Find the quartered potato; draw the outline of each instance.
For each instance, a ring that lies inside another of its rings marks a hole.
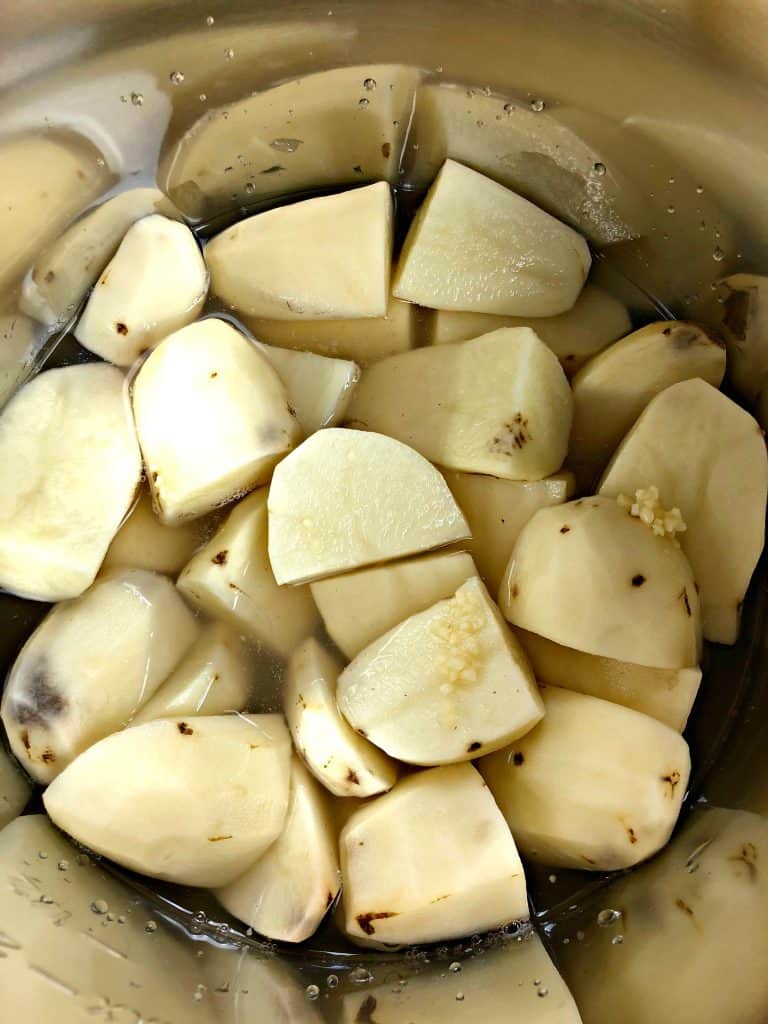
[[[526,733],[541,719],[543,708],[528,661],[477,576],[461,585],[454,596],[410,617],[363,650],[339,676],[337,698],[341,713],[357,731],[398,760],[421,765],[435,765],[473,759]]]
[[[366,371],[351,400],[348,412],[349,423],[392,436],[416,449],[427,458],[447,468],[525,480],[536,480],[556,472],[566,456],[572,411],[571,389],[554,353],[528,328],[503,328],[464,343],[418,349],[383,360]]]
[[[279,837],[254,864],[232,883],[216,891],[216,896],[226,909],[258,933],[271,939],[289,942],[302,942],[314,933],[334,902],[341,886],[337,847],[337,833],[330,810],[330,798],[311,776],[295,754],[291,761],[290,797],[284,827]]]
[[[208,274],[198,245],[191,231],[183,224],[154,213],[140,219],[128,229],[114,256],[96,282],[75,330],[75,337],[85,347],[105,359],[122,366],[129,366],[165,337],[195,320],[203,305],[208,290]]]
[[[0,830],[18,816],[24,808],[32,792],[32,786],[28,779],[24,776],[11,756],[0,745]]]
[[[108,549],[102,565],[102,571],[115,568],[140,568],[172,575],[177,574],[204,540],[206,531],[210,529],[210,523],[202,519],[171,526],[163,524],[154,511],[149,490],[142,490],[136,503],[114,537]]]
[[[655,534],[643,521],[631,515],[612,498],[591,497],[538,511],[520,532],[500,589],[499,602],[504,615],[513,625],[584,652],[655,668],[674,669],[696,666],[699,660],[701,634],[699,600],[691,568],[684,554],[672,538]]]
[[[438,471],[426,459],[402,443],[376,433],[332,428],[314,434],[277,467],[269,494],[269,557],[277,583],[299,583],[465,540],[469,533],[465,520]]]
[[[211,275],[211,289],[225,305],[253,317],[286,320],[305,320],[380,317],[387,312],[393,229],[393,205],[389,187],[384,181],[331,196],[321,196],[258,214],[234,225],[209,241],[204,252]]]
[[[601,871],[627,868],[653,855],[667,842],[678,816],[691,769],[688,747],[680,735],[652,718],[610,702],[555,687],[545,687],[543,693],[546,714],[542,722],[524,738],[480,761],[480,770],[525,856],[549,866]]]
[[[701,668],[664,669],[652,668],[585,653],[568,647],[564,647],[539,635],[518,629],[515,633],[530,661],[536,678],[540,683],[564,688],[613,702],[645,714],[680,732],[684,729],[702,679]]]
[[[508,480],[486,475],[445,470],[443,474],[450,489],[466,517],[473,536],[465,544],[492,594],[497,594],[511,553],[520,530],[539,508],[561,504],[574,493],[574,479],[569,471],[536,481]]]
[[[2,718],[14,753],[28,772],[39,782],[49,782],[86,748],[110,733],[123,728],[137,709],[151,697],[197,637],[199,627],[172,584],[166,577],[138,570],[112,574],[100,580],[78,599],[58,605],[49,613],[23,647],[9,675],[2,701]]]
[[[734,274],[720,282],[723,301],[721,328],[728,351],[728,377],[738,395],[750,403],[765,389],[768,376],[768,277],[752,274]]]
[[[314,776],[336,797],[364,798],[387,791],[395,784],[398,774],[397,765],[385,754],[354,731],[341,715],[336,702],[336,685],[343,666],[313,638],[309,638],[294,654],[290,661],[283,688],[284,711],[295,747]]]
[[[586,489],[593,487],[620,441],[652,398],[671,385],[684,380],[700,378],[718,388],[725,372],[726,354],[723,344],[701,327],[682,321],[663,321],[645,326],[612,345],[588,362],[573,379],[573,422],[568,461],[582,477]]]
[[[277,586],[270,564],[267,549],[267,489],[259,489],[236,505],[220,528],[183,570],[178,580],[178,587],[187,599],[212,617],[225,620],[235,629],[267,648],[287,657],[314,628],[319,618],[307,587]]]
[[[588,247],[581,236],[517,194],[454,160],[446,160],[428,193],[410,229],[399,260],[393,286],[393,295],[431,308],[522,316],[551,317],[572,308],[584,284],[592,262]]]
[[[351,816],[341,833],[340,846],[344,893],[343,899],[344,929],[353,942],[363,946],[385,947],[450,939],[487,930],[528,917],[526,883],[515,842],[484,782],[472,766],[464,763],[421,772],[401,781],[391,792],[365,804]]]
[[[287,400],[285,388],[267,359],[231,324],[213,317],[185,327],[166,338],[144,362],[133,384],[133,411],[154,501],[163,523],[170,524],[199,516],[267,481],[277,461],[296,444],[300,429]]]
[[[662,505],[679,507],[688,529],[679,537],[701,591],[703,634],[709,640],[732,645],[738,637],[741,607],[752,574],[763,547],[766,499],[768,491],[768,462],[762,430],[749,414],[704,380],[689,380],[674,385],[657,396],[647,407],[617,451],[600,484],[600,494],[632,496],[638,488],[657,487]]]
[[[43,800],[51,820],[80,843],[131,870],[181,884],[214,887],[226,885],[245,871],[281,835],[289,801],[290,737],[280,715],[230,715],[155,720],[108,736],[79,756],[46,790]]]
[[[263,345],[260,350],[276,370],[286,389],[288,400],[304,433],[308,435],[324,427],[336,426],[343,420],[353,390],[360,376],[360,368],[353,362],[327,357],[306,352]]]
[[[100,363],[49,370],[35,378],[17,393],[0,415],[0,587],[23,596],[42,601],[64,600],[80,594],[93,582],[110,542],[131,506],[141,475],[141,458],[124,390],[125,382],[120,370]]]
[[[348,659],[353,658],[369,644],[411,615],[427,609],[438,601],[452,596],[461,584],[478,574],[471,556],[461,552],[441,552],[319,580],[310,584],[311,592],[331,639]]]

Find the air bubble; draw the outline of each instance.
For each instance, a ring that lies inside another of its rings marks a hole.
[[[551,874],[548,876],[548,880],[551,884],[555,884],[557,881],[557,875],[555,874]]]
[[[46,894],[42,894],[39,898],[39,902],[43,904],[49,905],[55,903],[54,899],[50,896]]]
[[[156,932],[158,927],[157,923],[153,920],[148,920],[145,925],[145,931],[151,934]]]
[[[205,23],[207,27],[211,27],[215,24],[215,20],[214,16],[210,15],[208,15],[205,20]]]
[[[201,93],[200,92],[199,97],[200,102],[204,102],[203,103],[207,101],[207,94],[205,93]]]
[[[675,177],[671,177],[667,180],[670,185],[674,185],[676,180]]]
[[[460,973],[462,970],[462,964],[457,961],[453,961],[449,966],[449,971],[453,973]]]
[[[621,911],[613,909],[607,908],[600,911],[597,915],[597,924],[601,927],[607,927],[612,925],[621,919],[622,915]]]
[[[320,994],[320,990],[318,986],[314,984],[311,984],[306,987],[305,991],[307,999],[313,1001],[317,999]]]
[[[198,984],[193,995],[194,1001],[198,1002],[202,1001],[207,991],[206,986],[202,984]]]
[[[667,208],[667,213],[670,214],[674,214],[676,211],[676,207],[672,204],[670,204]]]
[[[91,911],[95,914],[100,915],[106,914],[109,908],[107,902],[101,898],[92,902],[90,906]]]
[[[339,983],[339,979],[337,975],[331,973],[326,979],[326,983],[327,987],[332,989],[337,987]]]
[[[359,99],[358,103],[358,107],[363,108],[365,108],[369,106],[369,102],[371,102],[366,98],[364,97]]]
[[[355,984],[367,984],[373,980],[373,976],[370,971],[363,967],[357,967],[352,970],[349,975],[349,980]]]
[[[303,140],[294,138],[288,138],[281,137],[273,139],[270,143],[270,147],[280,152],[292,153],[297,151],[302,144]]]
[[[464,1001],[465,997],[463,992],[458,992],[455,997],[456,1001],[460,1002]]]
[[[504,104],[503,109],[505,113],[510,114],[515,110],[515,104],[509,102]]]
[[[624,936],[621,934],[619,934],[615,936],[611,939],[612,945],[621,945],[624,940]]]
[[[601,162],[596,162],[593,166],[593,172],[596,176],[601,177],[605,175],[607,170],[606,165]]]
[[[60,860],[57,865],[58,871],[67,871],[69,868],[69,862],[66,860]]]
[[[38,850],[38,858],[42,860],[44,860],[48,858],[48,853],[44,851],[40,850],[39,852]]]
[[[249,181],[246,182],[244,187],[247,194],[253,194],[255,190],[255,186],[254,182]]]
[[[576,939],[579,943],[583,941],[585,937],[585,933],[580,930],[576,932]]]
[[[549,992],[548,988],[545,986],[541,986],[537,991],[537,996],[541,998],[548,996]]]
[[[377,84],[374,78],[366,78],[363,83],[364,88],[368,91],[372,91],[376,88]]]
[[[224,53],[225,59],[230,60],[234,58],[235,54],[234,49],[230,47],[225,49]]]
[[[135,106],[142,106],[144,102],[143,94],[134,91],[130,95],[131,103]]]
[[[725,259],[725,254],[722,248],[718,244],[715,248],[712,255],[714,260],[717,262],[721,262]]]
[[[171,72],[169,77],[172,84],[177,86],[183,84],[185,77],[184,73],[178,70]]]
[[[695,190],[696,194],[700,195],[703,194],[704,190],[703,186],[699,185],[697,185]]]
[[[545,108],[545,101],[541,98],[538,97],[531,100],[530,105],[532,111],[537,113],[542,112]]]
[[[126,923],[126,917],[123,915],[119,915],[116,919],[116,923],[120,925],[121,925]]]

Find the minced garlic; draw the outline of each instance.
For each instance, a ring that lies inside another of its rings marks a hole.
[[[685,532],[687,528],[679,508],[675,507],[667,510],[660,505],[658,486],[652,485],[646,488],[641,488],[636,491],[634,499],[630,498],[623,494],[619,494],[617,500],[620,506],[649,526],[656,535],[669,537],[675,540],[675,534]]]
[[[435,666],[443,680],[440,685],[441,693],[451,694],[457,686],[475,683],[478,678],[478,669],[482,655],[481,634],[485,624],[482,605],[476,594],[460,591],[448,601],[444,612],[432,625],[431,630],[440,642],[435,661]]]

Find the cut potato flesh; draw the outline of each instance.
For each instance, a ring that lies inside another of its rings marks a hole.
[[[768,370],[768,277],[750,274],[735,274],[721,281],[721,290],[723,301],[721,326],[728,351],[728,377],[737,393],[746,401],[753,402],[765,387]]]
[[[211,275],[212,290],[228,307],[255,317],[285,320],[303,320],[381,317],[387,310],[392,252],[393,208],[389,185],[380,183],[329,196],[318,197],[264,212],[240,222],[213,238],[204,249]]]
[[[10,401],[0,417],[0,587],[36,600],[55,601],[78,596],[93,582],[109,544],[131,505],[141,476],[141,459],[124,390],[124,377],[118,369],[97,363],[49,370],[31,381]]]
[[[384,947],[450,939],[488,930],[528,916],[525,878],[514,840],[485,784],[471,764],[447,766],[416,774],[400,782],[391,792],[363,806],[352,815],[341,833],[340,846],[344,893],[344,928],[349,937],[359,945]]]
[[[171,582],[163,576],[137,570],[113,574],[97,582],[80,598],[57,606],[49,613],[24,646],[11,671],[2,701],[2,717],[14,754],[37,781],[48,782],[86,748],[108,734],[122,728],[141,705],[151,697],[197,636],[198,626]]]
[[[688,782],[690,767],[688,745],[676,731],[645,715],[610,702],[555,687],[542,690],[547,714],[537,728],[511,746],[482,759],[480,768],[524,855],[549,866],[604,871],[628,868],[654,854],[667,842],[677,819]]]
[[[341,885],[337,848],[337,832],[331,815],[328,797],[295,755],[291,763],[291,791],[285,823],[280,836],[252,867],[228,886],[217,890],[216,896],[227,910],[261,935],[279,941],[302,942],[315,932],[335,900]]]
[[[287,402],[286,392],[275,370],[253,344],[226,321],[210,317],[168,336],[143,364],[133,384],[133,405],[136,424],[155,504],[165,524],[201,515],[268,480],[276,462],[292,448],[299,435],[299,426]]]
[[[532,482],[514,481],[478,474],[474,474],[445,470],[443,474],[450,489],[466,517],[473,535],[466,545],[491,593],[497,594],[511,553],[521,529],[539,508],[561,504],[571,496],[574,490],[573,474],[567,472]]]
[[[343,420],[353,389],[360,377],[360,368],[353,362],[321,356],[311,353],[263,345],[260,349],[277,372],[286,389],[288,400],[304,433],[308,435],[324,427],[336,426]]]
[[[671,538],[656,535],[641,519],[632,516],[612,498],[593,497],[538,511],[522,530],[514,547],[500,592],[500,604],[506,618],[516,626],[584,652],[656,668],[675,669],[698,665],[700,649],[700,608],[694,577],[685,555]]]
[[[573,422],[568,463],[574,466],[583,481],[584,489],[592,488],[619,443],[652,398],[671,385],[684,380],[701,378],[718,388],[725,372],[726,354],[723,344],[697,325],[679,321],[663,321],[645,326],[607,348],[583,367],[573,380]]]
[[[528,661],[477,576],[463,584],[453,597],[405,620],[358,655],[339,677],[337,698],[342,714],[356,730],[398,760],[421,765],[435,765],[472,759],[499,748],[532,728],[541,719],[543,708]]]
[[[189,228],[179,222],[154,214],[140,219],[128,229],[117,251],[97,281],[75,330],[75,337],[85,348],[118,365],[129,366],[166,336],[192,322],[201,310],[208,288],[208,274],[198,245]]]
[[[391,789],[397,780],[398,770],[396,764],[381,751],[355,732],[339,713],[336,701],[336,684],[342,669],[341,663],[323,649],[315,639],[309,638],[295,653],[291,660],[283,689],[284,711],[296,748],[312,773],[334,796],[362,798],[376,795]]]
[[[151,496],[148,490],[142,490],[138,500],[110,544],[102,566],[102,571],[117,568],[139,568],[171,575],[177,574],[204,540],[206,529],[210,529],[210,524],[204,520],[198,520],[173,526],[164,525],[154,512]]]
[[[27,377],[35,358],[44,344],[46,335],[30,317],[14,312],[5,312],[0,315],[0,409],[11,396],[19,383]]]
[[[679,537],[701,591],[703,630],[706,640],[731,644],[738,636],[741,607],[753,571],[763,548],[766,500],[768,489],[768,462],[762,430],[751,416],[704,380],[690,380],[671,386],[652,401],[622,443],[601,482],[599,493],[614,496],[623,493],[632,497],[638,488],[658,487],[661,505],[679,507],[688,529]]]
[[[2,829],[20,814],[32,794],[32,786],[27,778],[21,772],[11,756],[6,753],[4,748],[0,748],[0,829]]]
[[[562,646],[536,634],[519,629],[516,634],[530,661],[537,680],[542,683],[572,690],[616,703],[645,714],[680,732],[684,729],[702,679],[701,668],[665,669],[651,668],[589,654]]]
[[[468,526],[441,475],[421,455],[395,440],[370,432],[330,428],[314,434],[277,467],[269,494],[269,557],[277,583],[299,583],[442,546],[467,538]]]
[[[591,263],[588,246],[580,235],[515,193],[467,167],[448,159],[433,183],[409,231],[399,261],[393,288],[393,295],[432,308],[521,316],[552,317],[572,308],[585,282]]]
[[[416,449],[428,459],[448,468],[518,479],[539,479],[557,471],[566,457],[573,402],[566,377],[551,350],[528,328],[503,328],[469,341],[447,346],[423,348],[391,357],[368,369],[354,392],[348,413],[350,423],[394,437]]]
[[[215,618],[222,619],[253,640],[283,656],[288,656],[315,627],[319,618],[307,587],[278,586],[271,569],[267,549],[267,495],[265,489],[260,489],[236,505],[225,522],[206,545],[196,554],[182,572],[178,581],[179,589],[193,604]]]

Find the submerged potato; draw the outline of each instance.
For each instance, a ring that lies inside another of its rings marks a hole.
[[[765,389],[768,376],[768,277],[751,274],[734,274],[720,282],[723,301],[721,326],[728,352],[728,377],[739,396],[749,402],[753,402]]]
[[[24,776],[11,756],[7,754],[4,748],[0,747],[0,830],[20,814],[32,794],[32,786],[28,779]]]
[[[176,575],[200,545],[210,524],[202,519],[173,526],[163,524],[154,511],[149,489],[142,489],[139,498],[111,542],[103,562],[101,572],[117,568],[135,568]]]
[[[304,433],[308,435],[324,427],[335,426],[342,421],[354,388],[360,378],[360,369],[354,362],[318,355],[313,353],[263,345],[260,350],[276,370],[286,389],[288,400]]]

